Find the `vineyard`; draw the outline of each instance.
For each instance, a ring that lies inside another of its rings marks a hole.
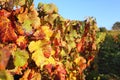
[[[94,80],[92,79],[97,80],[120,80],[120,68],[119,70],[120,64],[119,65],[120,59],[120,32],[118,31],[110,31],[106,32],[100,32],[99,35],[100,33],[100,37],[102,41],[102,43],[100,45],[99,50],[96,57],[95,58],[92,64],[88,70],[86,76],[88,77],[85,79],[90,80]]]
[[[39,3],[37,9],[34,7],[33,0],[0,0],[0,80],[85,80],[86,74],[95,58],[97,54],[101,48],[100,45],[104,42],[106,35],[105,33],[100,33],[98,28],[95,19],[91,17],[89,17],[83,21],[81,21],[65,19],[58,13],[58,8],[53,4],[47,4]]]

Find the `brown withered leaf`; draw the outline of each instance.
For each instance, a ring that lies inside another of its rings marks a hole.
[[[0,70],[5,70],[6,67],[9,60],[10,56],[13,50],[14,51],[16,49],[16,45],[14,44],[10,44],[6,46],[1,46],[0,49]]]

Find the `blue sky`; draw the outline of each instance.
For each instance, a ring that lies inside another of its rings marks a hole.
[[[113,25],[116,21],[120,21],[120,0],[34,0],[34,3],[37,8],[37,4],[40,2],[47,3],[53,3],[58,7],[59,13],[62,16],[67,19],[76,20],[83,20],[86,18],[84,17],[92,16],[96,18],[98,26],[101,27],[105,27],[109,30],[111,29]]]

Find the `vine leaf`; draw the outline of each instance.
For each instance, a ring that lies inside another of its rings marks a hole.
[[[13,27],[13,24],[11,22],[7,17],[3,16],[1,16],[0,19],[0,35],[1,33],[0,37],[0,41],[4,42],[2,43],[7,42],[12,42],[16,40],[17,38],[17,33],[16,35],[15,31]]]
[[[16,67],[21,67],[25,65],[26,63],[27,65],[27,61],[29,57],[29,56],[28,52],[24,50],[20,50],[18,47],[17,50],[13,52],[12,56],[13,54],[14,64]]]
[[[51,3],[52,4],[47,4],[39,3],[38,6],[38,8],[42,8],[43,10],[46,14],[57,13],[58,12],[58,8],[55,6],[57,5],[55,5]]]
[[[25,22],[22,24],[22,26],[25,31],[25,32],[29,33],[33,33],[32,32],[31,20],[27,19],[23,21]]]
[[[83,57],[79,57],[75,59],[74,62],[77,63],[75,64],[79,66],[79,73],[82,73],[85,68],[87,67],[86,63],[86,59]]]
[[[25,1],[27,0],[15,0],[14,3],[15,6],[21,6],[25,5]]]
[[[0,49],[0,70],[4,70],[6,68],[8,61],[10,57],[10,53],[11,55],[9,48],[7,47],[3,47],[5,48]]]
[[[28,12],[28,8],[27,7],[23,13],[23,8],[20,9],[21,12],[22,13],[17,16],[19,23],[23,24],[22,25],[23,30],[24,29],[26,33],[32,33],[32,28],[37,29],[39,28],[41,23],[40,22],[40,18],[38,17],[38,13],[37,12],[34,8],[33,6],[29,7],[31,8],[30,12]]]
[[[50,52],[49,58],[48,56],[47,58],[45,54],[43,53],[46,52],[47,49],[48,51],[49,49],[51,47],[46,44],[49,44],[47,42],[39,40],[40,41],[34,41],[30,42],[29,46],[28,47],[29,51],[32,53],[32,59],[35,61],[36,65],[42,68],[43,68],[44,65],[49,63],[54,64],[55,63],[54,58],[50,56],[50,55],[54,53],[51,53],[54,51],[50,50],[49,52]],[[45,49],[45,46],[47,46],[46,48],[46,51]]]
[[[16,43],[21,49],[25,49],[27,46],[27,41],[25,37],[26,36],[19,36],[16,41]]]
[[[77,51],[80,52],[81,52],[81,51],[83,44],[84,43],[80,42],[75,46],[77,47]]]
[[[41,66],[39,65],[44,64],[45,60],[44,53],[43,55],[42,46],[45,44],[43,43],[39,40],[39,41],[34,42],[36,41],[34,41],[30,42],[29,47],[28,45],[29,50],[32,54],[32,58],[35,62],[37,66]]]
[[[18,22],[22,24],[22,28],[24,29],[24,32],[29,33],[33,32],[32,31],[32,25],[31,27],[32,22],[29,18],[28,13],[28,9],[27,7],[23,13],[23,8],[20,9],[20,10],[22,13],[17,16],[18,20]]]
[[[5,70],[5,69],[7,66],[11,53],[15,50],[16,50],[16,45],[14,44],[10,44],[5,46],[2,44],[0,44],[0,70]]]
[[[46,16],[45,15],[44,20],[48,22],[53,26],[54,24],[55,19],[60,15],[57,14],[51,14]]]
[[[40,19],[38,16],[38,12],[37,11],[34,7],[34,6],[33,4],[30,8],[31,10],[29,14],[28,12],[29,21],[30,19],[32,24],[31,25],[34,29],[38,29],[39,28],[41,24]]]
[[[40,73],[35,72],[34,70],[28,69],[24,72],[24,73],[23,77],[19,79],[22,80],[41,80],[41,76]]]
[[[45,35],[45,39],[49,41],[51,36],[52,36],[53,32],[48,26],[42,26],[42,29]]]
[[[55,79],[56,77],[61,80],[65,80],[66,71],[63,65],[60,63],[61,64],[58,64],[55,66],[56,68],[57,75],[56,73],[57,77],[56,75]]]

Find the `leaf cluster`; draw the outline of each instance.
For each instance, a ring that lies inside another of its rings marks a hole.
[[[6,76],[11,78],[11,80],[15,79],[24,80],[42,80],[46,79],[51,80],[80,80],[84,78],[84,71],[90,64],[93,60],[95,56],[95,52],[97,49],[97,41],[96,37],[97,25],[95,19],[94,19],[90,17],[84,21],[78,21],[65,19],[57,13],[58,11],[55,5],[53,4],[46,4],[40,3],[37,10],[35,9],[33,3],[32,5],[32,0],[23,0],[19,1],[20,0],[16,1],[16,5],[20,5],[20,8],[16,8],[15,10],[8,10],[5,8],[1,7],[0,14],[0,65],[0,72],[4,72],[4,75],[0,74],[0,78],[2,79],[6,79],[7,78],[2,76]],[[16,75],[20,77],[16,79]]]

